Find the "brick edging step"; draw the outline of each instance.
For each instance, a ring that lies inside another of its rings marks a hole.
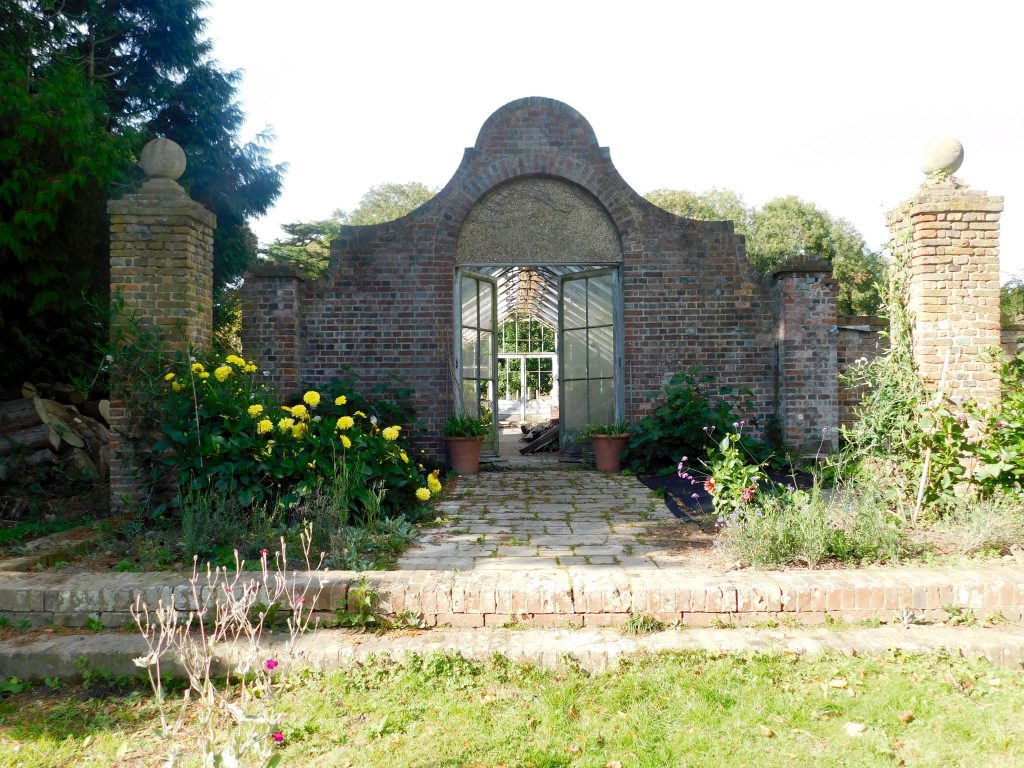
[[[915,626],[836,630],[822,627],[766,629],[698,629],[670,630],[629,638],[613,628],[567,629],[482,629],[456,628],[369,635],[347,630],[323,630],[300,638],[293,657],[284,650],[285,637],[265,636],[261,652],[272,655],[285,666],[327,671],[346,668],[350,664],[386,655],[399,661],[411,654],[458,653],[465,658],[483,661],[498,653],[515,662],[554,670],[571,665],[596,673],[614,666],[623,658],[652,653],[698,651],[713,653],[790,653],[809,655],[830,651],[848,654],[881,654],[895,649],[912,654],[944,651],[988,659],[991,663],[1019,670],[1024,662],[1024,636],[1019,627],[994,628]],[[75,635],[60,635],[0,641],[0,677],[79,679],[84,669],[131,677],[141,674],[133,659],[147,652],[141,637],[129,633],[101,632]],[[217,647],[216,666],[221,672],[237,662],[236,649],[228,642]],[[180,669],[173,659],[165,659],[162,670],[180,675]]]
[[[1024,566],[998,563],[966,568],[885,568],[773,571],[738,570],[726,573],[672,569],[625,571],[618,569],[587,568],[515,571],[453,572],[447,571],[323,572],[327,585],[315,608],[330,613],[348,603],[350,594],[362,582],[377,594],[377,610],[383,614],[412,613],[430,626],[498,626],[512,622],[543,626],[594,626],[622,624],[634,613],[695,626],[707,625],[723,618],[740,625],[788,616],[805,623],[821,622],[827,615],[848,620],[877,619],[890,620],[910,611],[918,618],[945,618],[944,607],[955,606],[983,617],[997,613],[1014,622],[1024,618]],[[151,606],[174,595],[179,607],[188,608],[188,576],[163,573],[99,573],[72,574],[50,573],[0,573],[0,615],[40,623],[47,621],[74,626],[94,617],[107,626],[121,626],[131,621],[130,608],[138,596]]]

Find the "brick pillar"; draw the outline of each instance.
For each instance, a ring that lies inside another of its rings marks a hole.
[[[985,361],[987,350],[1000,345],[1000,299],[998,245],[999,221],[1004,199],[973,190],[954,176],[929,180],[917,194],[886,215],[892,238],[894,285],[901,284],[908,311],[913,358],[919,375],[931,390],[938,386],[948,350],[949,356],[945,393],[951,396],[970,395],[984,404],[999,398],[999,381],[994,366]]]
[[[288,265],[264,263],[252,266],[246,274],[240,293],[242,309],[242,324],[241,337],[244,354],[268,374],[266,382],[283,395],[298,391],[300,384],[300,353],[301,277]]]
[[[185,155],[179,146],[167,139],[156,139],[145,146],[140,161],[148,177],[138,192],[107,203],[110,217],[110,284],[112,301],[123,300],[123,311],[113,319],[112,334],[116,340],[130,318],[161,335],[166,353],[184,352],[189,349],[208,350],[212,335],[213,236],[216,223],[215,216],[188,196],[176,180],[185,169]],[[130,396],[115,378],[111,383],[111,459],[110,484],[112,507],[118,509],[143,499],[146,493],[132,441],[148,439],[137,432],[140,415],[130,412]]]
[[[836,308],[837,287],[832,275],[832,265],[825,261],[811,258],[786,263],[773,271],[777,324],[777,395],[778,413],[786,446],[802,455],[833,452],[837,448],[839,419]]]

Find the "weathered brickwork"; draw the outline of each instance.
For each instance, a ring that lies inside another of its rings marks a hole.
[[[874,316],[838,316],[837,321],[837,363],[840,376],[849,373],[854,366],[861,365],[876,358],[888,349],[888,338],[881,333],[888,329],[888,321]],[[839,421],[842,426],[852,426],[855,420],[854,412],[865,392],[865,387],[850,387],[840,386],[838,395]]]
[[[453,330],[454,273],[463,225],[488,194],[516,180],[539,178],[550,188],[571,184],[572,194],[555,193],[553,200],[576,198],[579,210],[602,209],[617,237],[596,233],[622,271],[624,418],[637,419],[652,409],[652,395],[673,372],[698,364],[721,385],[750,389],[757,411],[747,415],[763,419],[776,412],[775,320],[771,282],[756,275],[745,258],[744,242],[729,222],[700,222],[679,218],[650,204],[624,182],[584,117],[566,105],[550,99],[526,98],[502,107],[487,120],[450,182],[434,199],[399,220],[371,227],[345,227],[332,245],[331,267],[320,280],[309,282],[258,267],[245,276],[243,342],[247,354],[255,358],[281,388],[322,384],[338,374],[340,365],[351,366],[366,386],[387,382],[394,373],[413,389],[416,408],[426,427],[421,448],[442,457],[441,427],[454,410]],[[472,224],[460,251],[476,253],[487,238]],[[552,263],[551,242],[538,243],[538,262]],[[836,400],[835,382],[819,398]],[[557,221],[548,231],[552,242],[558,241]]]
[[[786,445],[798,453],[811,454],[830,452],[837,447],[839,418],[837,394],[836,308],[837,286],[832,277],[831,265],[821,260],[809,259],[800,262],[792,262],[774,271],[778,325],[777,354],[778,412]]]
[[[995,369],[983,359],[991,348],[1000,346],[999,277],[999,221],[1004,199],[973,190],[953,176],[925,184],[916,195],[887,215],[895,246],[896,268],[905,272],[907,304],[912,325],[912,347],[915,364],[923,381],[932,388],[939,386],[948,353],[946,393],[952,396],[970,396],[985,404],[999,398],[999,382]]]
[[[114,333],[131,319],[162,334],[169,352],[209,348],[212,332],[212,287],[214,216],[201,205],[191,200],[180,185],[168,178],[153,178],[144,183],[139,192],[109,203],[111,290],[112,298],[123,300],[123,313],[114,318]],[[115,510],[141,498],[140,472],[130,446],[130,422],[123,393],[114,380],[111,395],[111,450],[110,485],[112,504]]]
[[[1001,346],[1004,352],[1008,355],[1014,355],[1024,351],[1024,326],[1019,326],[1015,327],[1002,329],[1001,334]]]
[[[1024,620],[1024,567],[997,563],[971,568],[910,568],[767,571],[739,570],[728,573],[661,570],[606,573],[594,568],[571,571],[503,570],[482,573],[420,570],[376,572],[324,571],[326,585],[313,607],[317,616],[330,621],[341,606],[357,611],[354,589],[364,578],[378,597],[377,608],[382,615],[412,614],[431,626],[489,627],[518,622],[535,626],[612,626],[624,624],[633,613],[700,627],[723,621],[751,624],[771,619],[792,619],[807,623],[822,622],[828,617],[850,620],[878,619],[898,622],[907,617],[945,621],[950,605],[983,618],[997,613],[1014,622]],[[130,610],[137,600],[153,608],[159,600],[185,611],[194,607],[187,576],[161,573],[81,573],[70,584],[62,573],[8,573],[0,584],[0,614],[12,620],[82,626],[91,618],[113,628],[131,622]],[[207,599],[211,588],[200,583],[200,599]],[[302,573],[293,578],[300,591],[306,580]],[[248,577],[242,576],[235,588],[240,593]]]

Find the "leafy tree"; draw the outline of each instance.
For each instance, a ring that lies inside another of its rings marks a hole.
[[[316,278],[328,268],[330,250],[330,241],[337,237],[342,225],[372,225],[397,219],[422,205],[433,197],[437,191],[418,182],[402,183],[385,183],[373,186],[363,195],[357,208],[350,213],[338,209],[327,219],[282,225],[288,238],[278,240],[263,250],[262,255],[271,261],[290,264],[311,278]]]
[[[194,197],[211,209],[219,221],[214,244],[215,281],[218,288],[238,278],[256,252],[256,242],[245,219],[265,212],[279,194],[283,167],[269,164],[265,135],[245,145],[237,139],[244,118],[235,100],[238,75],[221,71],[209,59],[210,43],[202,38],[204,0],[30,0],[0,0],[0,26],[5,40],[0,65],[0,181],[0,264],[5,270],[4,290],[0,295],[0,323],[18,332],[0,334],[0,353],[7,363],[0,377],[0,386],[28,377],[66,377],[83,371],[85,353],[105,331],[101,317],[87,307],[105,305],[110,270],[105,200],[131,190],[142,178],[132,161],[148,139],[161,134],[183,145],[189,165],[181,182]]]
[[[698,194],[685,190],[658,189],[646,194],[645,198],[655,205],[683,217],[706,221],[734,221],[736,233],[746,236],[751,232],[753,221],[753,210],[746,205],[741,196],[731,190],[714,188]]]
[[[874,314],[881,306],[880,286],[885,283],[885,264],[881,254],[868,250],[861,235],[846,220],[837,218],[794,196],[775,198],[759,209],[748,208],[740,196],[729,190],[714,189],[701,194],[680,190],[659,189],[644,196],[652,203],[679,215],[701,220],[733,220],[736,224],[736,232],[746,237],[748,258],[758,271],[767,273],[787,259],[804,253],[818,256],[831,262],[839,288],[837,307],[839,314]]]
[[[346,216],[343,215],[343,223],[358,226],[382,223],[399,218],[427,202],[437,193],[438,189],[429,187],[418,182],[386,183],[373,186],[363,195],[356,209]]]

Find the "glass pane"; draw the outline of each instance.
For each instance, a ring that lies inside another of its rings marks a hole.
[[[563,281],[563,305],[562,309],[563,321],[563,329],[581,328],[586,326],[586,279],[581,279]]]
[[[543,346],[542,351],[551,353],[555,353],[555,331],[550,328],[544,327],[543,332]]]
[[[463,327],[478,327],[477,296],[477,285],[478,281],[469,277],[462,277],[461,284],[462,318],[462,323]]]
[[[479,286],[479,327],[489,330],[493,328],[492,322],[493,314],[493,304],[494,298],[493,287],[489,282],[482,281],[477,281]]]
[[[614,388],[613,379],[593,379],[589,381],[589,419],[590,423],[612,424],[614,420]]]
[[[477,353],[477,331],[472,329],[463,329],[462,334],[462,374],[463,378],[474,378],[478,376]]]
[[[538,387],[540,394],[546,396],[550,394],[552,390],[553,377],[551,371],[546,372],[542,372],[539,374]]]
[[[585,380],[566,382],[564,398],[565,411],[562,415],[562,419],[565,425],[565,431],[569,434],[574,434],[588,425],[587,411],[588,407],[587,384]]]
[[[563,353],[564,367],[564,378],[569,379],[581,379],[587,377],[587,333],[586,329],[565,331],[563,335],[564,348]]]
[[[478,418],[480,414],[479,407],[479,400],[477,391],[478,387],[478,383],[476,379],[464,379],[462,383],[463,405],[463,414]]]
[[[612,325],[612,274],[588,278],[588,326]]]
[[[492,368],[492,346],[493,334],[482,330],[479,334],[480,377],[486,379],[493,377]]]
[[[614,373],[614,349],[613,332],[611,326],[592,328],[589,332],[589,377],[612,377]]]

